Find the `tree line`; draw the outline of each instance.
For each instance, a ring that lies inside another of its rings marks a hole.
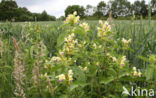
[[[76,10],[80,16],[88,19],[92,17],[93,19],[98,18],[96,19],[102,18],[106,18],[108,17],[110,12],[112,12],[112,17],[118,19],[131,19],[131,16],[134,14],[136,18],[136,19],[140,19],[140,16],[145,19],[149,14],[149,10],[152,16],[152,19],[156,19],[156,0],[151,0],[150,4],[146,4],[145,0],[138,0],[133,3],[132,3],[127,0],[111,0],[107,3],[103,1],[99,2],[97,6],[88,5],[85,7],[77,5],[68,6],[65,11],[65,16],[66,16],[70,13],[72,13]]]
[[[52,21],[56,20],[56,17],[54,16],[48,15],[46,11],[44,11],[41,13],[32,13],[25,7],[18,7],[17,3],[15,1],[11,0],[2,0],[0,4],[0,21],[7,21],[5,20],[12,21]]]
[[[99,2],[97,6],[87,5],[86,7],[78,5],[72,5],[68,6],[65,10],[65,16],[62,16],[58,19],[63,20],[64,20],[67,15],[72,13],[75,11],[77,11],[78,15],[82,17],[80,18],[87,19],[101,19],[105,18],[106,19],[109,15],[110,12],[112,12],[112,17],[116,19],[131,19],[131,16],[134,14],[136,18],[136,19],[140,19],[140,16],[145,19],[149,16],[149,10],[153,19],[156,19],[156,0],[151,0],[150,4],[146,4],[145,1],[146,0],[138,0],[133,3],[132,3],[127,0],[111,0],[107,3],[103,1]],[[5,20],[14,21],[55,21],[56,19],[56,17],[54,16],[48,15],[46,11],[44,11],[41,13],[33,13],[29,11],[26,7],[19,7],[15,1],[11,0],[2,0],[0,3],[0,21],[7,21]]]

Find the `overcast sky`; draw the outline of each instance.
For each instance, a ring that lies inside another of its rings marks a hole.
[[[46,10],[48,14],[53,15],[57,17],[64,15],[64,11],[68,5],[72,5],[76,4],[81,5],[85,7],[86,7],[87,3],[88,4],[95,6],[101,1],[109,2],[108,1],[110,0],[14,0],[17,2],[18,6],[22,7],[26,7],[29,11],[34,12],[40,13],[44,10]],[[128,0],[133,3],[136,0]],[[150,0],[146,0],[147,3]]]

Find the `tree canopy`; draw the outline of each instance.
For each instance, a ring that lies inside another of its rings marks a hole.
[[[142,16],[145,18],[148,16],[148,12],[149,10],[152,14],[152,17],[156,17],[156,0],[151,0],[151,5],[150,3],[151,10],[149,9],[149,5],[145,3],[145,0],[137,0],[133,3],[131,3],[127,0],[110,0],[110,1],[106,3],[107,2],[102,1],[97,4],[97,6],[88,5],[84,8],[83,6],[77,5],[72,5],[68,6],[65,10],[65,17],[63,15],[60,19],[59,17],[59,20],[63,20],[69,14],[71,14],[75,11],[77,11],[77,16],[78,14],[81,18],[85,18],[88,19],[88,17],[95,17],[99,19],[99,18],[106,17],[106,19],[111,11],[112,13],[113,18],[117,18],[124,17],[124,19],[127,19],[127,17],[132,16],[132,12],[134,12],[134,13],[137,17]],[[26,7],[19,7],[16,2],[17,1],[11,0],[2,0],[0,3],[0,21],[12,20],[19,21],[52,21],[56,20],[56,17],[54,16],[48,15],[48,14],[45,10],[41,13],[33,13],[29,11]]]
[[[83,6],[75,5],[71,5],[73,6],[68,6],[65,10],[65,16],[68,16],[66,15],[71,14],[75,11],[77,11],[77,15],[82,16],[80,17],[84,17],[85,13],[84,12],[85,10]]]
[[[35,19],[39,21],[50,21],[55,20],[57,19],[53,16],[48,15],[46,11],[44,11],[40,14],[41,13],[31,13],[27,8],[23,7],[18,7],[17,3],[15,1],[11,0],[2,0],[0,4],[0,20],[4,21],[7,20],[23,21],[35,21]]]

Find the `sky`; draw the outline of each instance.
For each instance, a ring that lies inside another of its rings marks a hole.
[[[56,16],[57,18],[64,15],[64,10],[68,7],[66,6],[73,5],[81,5],[85,7],[87,6],[85,5],[91,4],[89,5],[95,6],[101,1],[107,2],[110,0],[14,0],[17,2],[18,6],[22,7],[26,7],[29,11],[34,12],[40,13],[45,10],[46,10],[48,14]],[[133,3],[136,0],[127,0]],[[146,2],[146,3],[150,0],[145,0]]]

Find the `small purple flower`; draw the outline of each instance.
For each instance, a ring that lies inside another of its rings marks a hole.
[[[62,82],[64,80],[59,80],[57,81]]]

